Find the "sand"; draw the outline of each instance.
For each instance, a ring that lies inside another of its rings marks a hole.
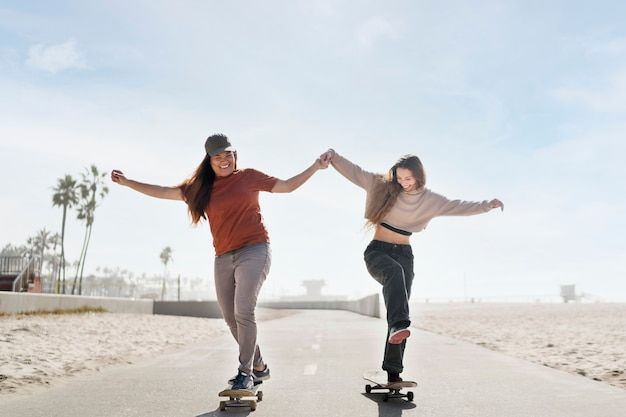
[[[98,372],[110,366],[129,364],[165,353],[208,342],[217,335],[229,332],[223,319],[215,319],[138,314],[86,313],[88,314],[44,315],[10,315],[0,317],[0,404],[14,395],[29,395],[44,387],[50,387],[74,376]],[[294,312],[258,308],[257,315],[259,321],[269,320],[287,315]]]
[[[71,315],[13,315],[0,317],[0,404],[14,395],[29,395],[41,389],[59,384],[76,375],[98,372],[110,366],[128,364],[186,347],[210,342],[213,337],[228,331],[224,320],[156,315],[91,313]],[[621,388],[626,390],[626,304],[592,303],[546,304],[447,303],[437,304],[418,304],[411,310],[415,327],[474,343],[513,356],[557,369],[577,374]],[[258,309],[258,320],[268,320],[294,313],[288,310]]]
[[[470,303],[444,303],[438,304],[418,304],[412,310],[413,326],[469,342],[522,359],[571,373],[577,374],[621,388],[626,390],[626,304],[614,303],[544,303],[527,304]]]

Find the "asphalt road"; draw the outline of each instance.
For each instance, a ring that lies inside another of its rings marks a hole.
[[[236,370],[237,347],[229,334],[218,337],[210,344],[186,349],[131,365],[115,367],[94,375],[74,378],[53,388],[40,391],[30,397],[11,399],[0,407],[0,417],[131,417],[203,417],[240,415],[284,417],[303,416],[360,416],[398,417],[402,416],[461,417],[624,417],[626,413],[626,391],[597,382],[523,361],[449,338],[418,331],[409,339],[403,377],[418,381],[413,402],[397,398],[384,403],[380,395],[365,393],[364,370],[380,368],[385,330],[385,321],[343,311],[303,311],[287,317],[259,323],[261,345],[272,372],[272,379],[263,384],[264,397],[254,412],[247,409],[220,411],[218,393]]]

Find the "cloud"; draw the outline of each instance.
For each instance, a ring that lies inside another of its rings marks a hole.
[[[65,70],[75,68],[81,69],[86,67],[85,60],[77,50],[75,41],[71,40],[64,43],[47,47],[42,44],[33,45],[29,50],[29,56],[26,62],[27,67],[32,69],[54,73]]]
[[[618,37],[609,40],[603,41],[590,41],[583,44],[584,49],[588,55],[597,55],[614,56],[618,57],[623,55],[626,51],[626,37]]]
[[[16,50],[11,48],[2,48],[0,51],[0,69],[7,69],[15,67],[18,60],[18,55]]]
[[[356,30],[356,36],[359,43],[367,47],[371,46],[379,40],[383,38],[396,39],[400,39],[400,29],[399,25],[392,23],[386,17],[378,16],[369,19],[359,24]]]
[[[620,114],[626,112],[626,68],[611,75],[607,82],[607,87],[603,90],[595,90],[580,88],[562,88],[553,90],[551,93],[557,100],[570,105],[581,106],[586,109],[607,114]]]

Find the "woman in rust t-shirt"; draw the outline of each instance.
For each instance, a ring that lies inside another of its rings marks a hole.
[[[310,178],[317,170],[327,168],[329,162],[318,159],[304,171],[287,180],[281,180],[254,169],[237,169],[237,153],[225,135],[215,133],[205,141],[205,157],[192,176],[176,186],[162,186],[144,183],[129,179],[119,170],[113,170],[111,174],[112,181],[152,197],[185,201],[193,224],[198,224],[203,218],[209,222],[215,248],[214,277],[218,302],[226,322],[239,346],[239,363],[237,375],[230,380],[234,389],[251,389],[255,380],[269,379],[270,373],[257,344],[257,328],[255,320],[257,297],[271,265],[271,252],[267,230],[263,221],[259,204],[259,192],[286,193],[294,191]]]

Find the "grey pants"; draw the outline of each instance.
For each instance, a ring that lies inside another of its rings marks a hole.
[[[268,243],[259,243],[246,246],[216,257],[214,265],[214,275],[216,291],[218,302],[225,320],[239,346],[239,370],[250,374],[255,366],[260,367],[265,365],[257,341],[257,327],[255,317],[255,310],[259,293],[269,271],[271,263],[271,250]]]

